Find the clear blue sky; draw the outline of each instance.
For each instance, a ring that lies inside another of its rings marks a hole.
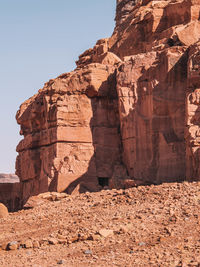
[[[1,38],[0,47],[0,97],[1,101],[0,108],[0,146],[1,150],[0,157],[0,172],[15,172],[15,161],[16,155],[15,148],[21,138],[19,134],[19,127],[15,120],[15,114],[22,102],[37,92],[43,85],[48,80],[57,76],[62,73],[70,71],[75,68],[75,61],[82,52],[87,49],[94,46],[97,40],[102,38],[109,37],[112,33],[114,26],[115,6],[116,0],[0,0],[0,34]]]

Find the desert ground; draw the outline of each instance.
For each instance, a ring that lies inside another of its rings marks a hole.
[[[14,266],[51,267],[62,265],[67,267],[76,266],[178,266],[200,266],[200,182],[184,182],[149,186],[141,186],[124,190],[105,190],[95,193],[87,193],[72,196],[61,193],[46,193],[29,199],[23,210],[9,214],[6,218],[0,219],[0,267]]]

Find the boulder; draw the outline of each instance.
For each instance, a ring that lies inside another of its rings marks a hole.
[[[4,204],[0,203],[0,219],[3,218],[7,217],[9,215],[8,210],[6,206]]]

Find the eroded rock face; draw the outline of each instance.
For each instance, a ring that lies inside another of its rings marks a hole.
[[[71,73],[62,75],[46,84],[44,88],[35,96],[22,105],[17,115],[17,119],[21,126],[21,132],[25,137],[19,144],[17,148],[19,155],[16,163],[17,173],[25,187],[24,191],[27,196],[27,190],[33,192],[30,194],[37,194],[48,190],[55,191],[65,191],[71,193],[78,184],[82,184],[80,191],[88,189],[93,191],[98,189],[98,177],[106,179],[112,177],[116,165],[121,165],[121,160],[119,128],[118,104],[116,91],[115,70],[112,66],[96,63],[92,63]]]
[[[184,130],[185,126],[184,122],[185,112],[185,94],[187,86],[187,78],[186,74],[187,66],[186,58],[182,47],[173,47],[161,52],[152,52],[129,57],[121,66],[118,71],[117,78],[117,86],[119,98],[119,109],[121,125],[121,130],[124,152],[124,161],[128,169],[129,175],[145,182],[152,183],[159,183],[165,181],[179,181],[185,179],[185,151]]]
[[[24,199],[22,192],[22,185],[24,184],[17,182],[19,183],[14,183],[7,182],[3,183],[0,183],[0,203],[2,203],[7,207],[9,211],[15,211],[20,208],[24,205],[27,199],[27,195]]]
[[[187,82],[186,101],[186,129],[185,133],[186,145],[186,153],[187,173],[187,177],[191,180],[195,179],[199,180],[200,174],[200,168],[199,164],[200,160],[200,150],[199,152],[200,144],[200,98],[199,100],[200,94],[200,42],[197,43],[190,47],[188,51],[188,78]]]
[[[3,218],[7,217],[9,213],[8,214],[8,209],[7,208],[4,204],[0,203],[0,219]]]
[[[16,117],[18,122],[21,126],[21,133],[24,137],[17,147],[18,155],[16,162],[16,173],[20,178],[24,200],[30,196],[47,191],[55,191],[73,193],[88,191],[96,191],[105,186],[118,188],[141,184],[166,182],[199,179],[200,175],[199,164],[199,121],[200,81],[199,77],[200,67],[200,45],[198,41],[200,36],[200,2],[196,0],[150,1],[150,0],[127,1],[117,0],[116,26],[111,38],[99,40],[93,48],[86,51],[78,58],[76,70],[51,80],[35,95],[21,105]]]
[[[195,0],[174,0],[156,1],[144,0],[134,1],[128,0],[130,1],[118,1],[118,7],[117,18],[120,23],[116,23],[116,27],[112,36],[109,40],[109,50],[114,53],[122,59],[126,56],[149,52],[153,50],[162,50],[171,46],[188,46],[198,41],[200,33],[200,24],[199,20],[200,2]],[[126,15],[124,15],[124,7],[126,11]]]
[[[14,211],[23,205],[26,202],[23,202],[22,193],[22,184],[19,183],[19,179],[16,175],[12,174],[10,174],[0,173],[0,205],[1,203],[4,204],[9,210],[10,211]],[[1,210],[1,206],[0,208]]]

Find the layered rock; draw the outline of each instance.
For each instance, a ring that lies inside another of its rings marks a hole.
[[[200,24],[199,20],[200,4],[199,0],[177,0],[153,1],[149,0],[127,1],[118,1],[118,10],[116,18],[117,20],[116,27],[112,36],[109,40],[109,50],[117,55],[122,59],[126,56],[149,52],[153,50],[155,51],[162,50],[171,46],[188,46],[198,41],[200,33]],[[126,7],[126,15],[124,15],[124,7]]]
[[[22,185],[23,184],[19,183],[19,179],[16,175],[12,174],[8,174],[0,173],[0,203],[2,203],[8,207],[9,209],[9,211],[13,211],[17,209],[23,205],[22,190]]]
[[[63,74],[57,78],[51,80],[34,96],[22,104],[17,114],[17,121],[21,126],[21,133],[24,137],[17,147],[18,155],[16,163],[16,173],[20,178],[24,200],[30,196],[50,190],[69,193],[100,190],[103,186],[116,187],[126,187],[139,184],[155,183],[199,179],[200,175],[199,164],[199,91],[200,86],[199,71],[200,46],[198,42],[200,35],[200,2],[196,0],[153,1],[147,0],[117,0],[116,26],[111,38],[99,40],[93,48],[86,51],[78,58],[76,69],[70,73]]]
[[[17,119],[21,126],[21,133],[25,137],[19,144],[17,148],[19,155],[16,163],[17,173],[24,185],[24,195],[26,196],[28,191],[32,194],[37,194],[48,190],[72,192],[77,185],[81,183],[80,192],[84,190],[98,190],[98,177],[103,180],[112,177],[116,165],[121,165],[121,145],[119,133],[119,127],[118,105],[116,92],[115,70],[112,65],[105,65],[98,63],[93,63],[69,73],[64,74],[55,79],[48,82],[43,89],[35,96],[23,104],[17,115]]]
[[[117,78],[117,84],[119,99],[119,109],[121,125],[121,130],[124,152],[124,161],[128,169],[129,175],[138,179],[144,182],[152,183],[169,182],[174,180],[179,181],[185,179],[185,146],[184,133],[185,125],[184,121],[185,113],[185,94],[187,86],[187,75],[186,77],[187,63],[183,47],[173,47],[161,52],[151,52],[129,57],[119,68]]]
[[[185,132],[186,148],[186,162],[187,178],[191,180],[195,179],[199,180],[200,176],[200,97],[200,42],[198,42],[189,48],[188,53],[188,63],[187,67],[188,67],[187,71],[188,75],[187,77],[186,104],[186,128]]]
[[[24,205],[27,199],[27,197],[24,198],[23,195],[23,183],[8,183],[4,182],[6,183],[0,183],[0,203],[3,203],[7,207],[9,211],[15,211],[20,208]]]

